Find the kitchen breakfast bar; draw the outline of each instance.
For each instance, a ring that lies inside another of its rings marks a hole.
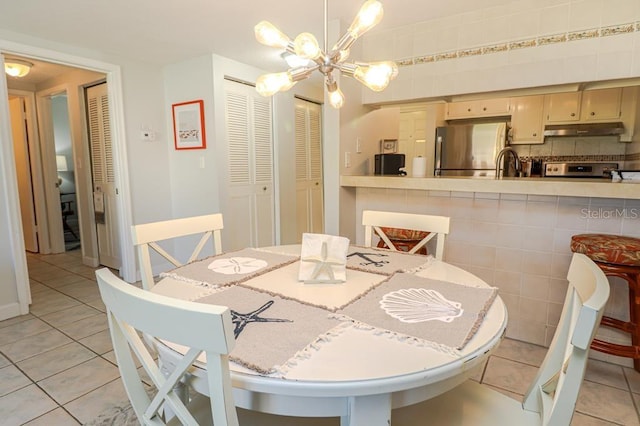
[[[341,176],[340,183],[345,195],[355,203],[356,239],[360,243],[364,238],[362,226],[357,226],[364,209],[383,210],[450,216],[451,231],[446,240],[444,260],[477,275],[490,285],[497,287],[509,311],[508,337],[536,344],[548,346],[555,331],[567,286],[566,275],[571,257],[570,242],[573,235],[587,233],[599,233],[640,237],[640,184],[616,182],[604,179],[566,178],[530,178],[444,177],[423,178],[387,176],[346,176]],[[612,278],[611,296],[606,311],[619,318],[628,318],[628,286],[622,279]],[[613,342],[627,345],[630,341],[628,335],[609,329],[602,329],[597,336]],[[631,367],[631,360],[595,352],[592,357]]]

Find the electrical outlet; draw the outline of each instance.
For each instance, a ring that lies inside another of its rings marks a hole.
[[[362,152],[361,145],[361,138],[359,137],[357,137],[356,142],[356,153],[360,153]]]
[[[351,153],[349,152],[345,152],[344,163],[345,168],[347,168],[351,167]]]

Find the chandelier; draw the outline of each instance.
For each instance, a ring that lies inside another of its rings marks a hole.
[[[261,75],[256,82],[256,90],[263,96],[271,96],[279,91],[287,91],[298,82],[307,78],[316,70],[324,75],[324,81],[328,94],[329,103],[335,108],[340,108],[344,102],[344,95],[338,86],[333,73],[337,71],[344,75],[354,78],[373,91],[383,91],[398,74],[398,66],[392,61],[386,61],[369,63],[355,62],[345,62],[349,55],[349,49],[360,36],[380,22],[383,15],[383,7],[379,0],[367,0],[362,6],[348,29],[329,51],[327,43],[328,21],[328,0],[324,0],[324,49],[321,49],[315,36],[306,32],[301,33],[292,40],[271,23],[263,20],[254,27],[256,38],[259,42],[268,46],[284,49],[287,53],[308,61],[306,65],[292,67],[288,71]]]

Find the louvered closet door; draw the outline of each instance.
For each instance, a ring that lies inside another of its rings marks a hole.
[[[225,80],[225,108],[227,132],[228,162],[228,192],[225,216],[225,232],[232,236],[229,240],[229,250],[235,250],[245,247],[261,247],[275,244],[274,233],[274,198],[273,165],[272,112],[270,99],[260,97],[252,86]]]
[[[94,205],[99,256],[99,264],[113,268],[119,268],[121,264],[117,228],[116,190],[113,162],[112,143],[110,129],[107,88],[107,84],[103,83],[86,89],[92,172]]]
[[[310,102],[297,99],[295,109],[295,129],[296,183],[296,208],[298,237],[301,242],[303,232],[317,233],[323,233],[323,193],[322,160],[321,109],[320,105]]]

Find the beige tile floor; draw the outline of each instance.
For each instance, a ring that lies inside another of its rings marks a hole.
[[[81,264],[78,251],[57,255],[28,255],[28,262],[33,302],[30,314],[0,322],[0,425],[78,425],[90,420],[109,407],[126,400],[112,351],[105,314],[94,277],[94,270]],[[572,425],[583,426],[620,425],[640,425],[638,410],[640,403],[640,374],[631,369],[599,361],[591,360],[582,389]],[[476,380],[520,400],[546,351],[543,347],[506,339],[488,362],[485,369],[477,374]]]

